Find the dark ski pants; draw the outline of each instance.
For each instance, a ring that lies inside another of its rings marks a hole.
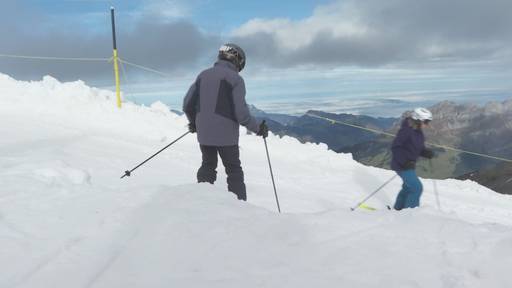
[[[394,209],[399,210],[406,208],[414,208],[420,206],[420,199],[423,189],[422,184],[419,179],[414,169],[408,170],[398,171],[397,174],[402,178],[403,182],[402,188],[397,196],[396,201],[394,205]]]
[[[197,179],[199,183],[206,182],[213,184],[216,180],[216,170],[218,162],[217,154],[219,154],[225,169],[227,177],[228,190],[235,194],[239,200],[247,201],[246,188],[244,182],[244,176],[239,156],[239,145],[229,146],[213,146],[199,145],[202,153],[202,164],[197,173]]]

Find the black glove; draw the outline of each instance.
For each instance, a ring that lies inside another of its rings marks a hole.
[[[190,133],[195,133],[197,131],[196,128],[195,123],[190,123],[189,122],[188,127]]]
[[[408,161],[403,165],[402,166],[404,170],[414,170],[416,167],[416,162],[411,160],[409,161]]]
[[[424,149],[421,153],[420,155],[425,158],[430,159],[432,159],[434,156],[434,152],[432,150],[428,149]]]
[[[262,136],[263,138],[267,138],[268,136],[268,131],[269,131],[268,127],[265,123],[265,121],[262,121],[262,122],[259,127],[259,131],[257,133],[258,136]]]

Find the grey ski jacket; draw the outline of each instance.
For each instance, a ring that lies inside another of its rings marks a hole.
[[[233,64],[228,61],[222,60],[218,60],[214,66],[201,72],[194,83],[190,87],[184,99],[183,106],[183,110],[191,124],[195,124],[197,131],[198,142],[202,145],[215,146],[225,146],[238,145],[239,137],[239,125],[243,125],[249,130],[256,133],[259,129],[259,124],[255,118],[251,116],[245,100],[246,91],[244,81]]]

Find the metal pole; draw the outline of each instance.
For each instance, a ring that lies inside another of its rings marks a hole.
[[[120,109],[121,107],[120,86],[119,72],[118,57],[116,38],[115,22],[114,7],[111,7],[111,20],[112,26],[113,48],[113,57],[114,69],[115,77],[116,91],[117,105]]]
[[[166,149],[170,146],[175,143],[179,140],[191,132],[189,131],[187,131],[187,132],[160,150],[144,161],[132,169],[130,170],[125,171],[125,174],[119,178],[121,178],[121,179],[127,176],[129,177],[133,171],[147,162],[161,152]]]
[[[394,178],[398,176],[398,174],[396,174],[388,180],[373,192],[363,200],[357,204],[354,208],[349,208],[353,211],[359,207],[365,202],[369,199],[384,187],[391,182]]]
[[[437,187],[437,183],[435,179],[432,178],[434,189],[436,199],[436,203],[439,211],[440,209],[441,211],[440,198],[439,200],[439,195]],[[433,166],[432,161],[433,160],[429,159],[430,168],[432,173],[433,173]]]
[[[274,179],[273,172],[270,160],[267,143],[265,137],[263,137],[265,145],[266,153],[268,161],[271,177],[274,191],[276,200],[277,206],[279,213],[281,213],[280,205],[279,202]]]

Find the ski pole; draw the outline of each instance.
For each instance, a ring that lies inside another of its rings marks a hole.
[[[365,202],[369,199],[384,187],[391,182],[394,178],[398,176],[398,174],[396,174],[388,180],[373,192],[363,200],[357,204],[354,208],[349,208],[353,211],[359,207]]]
[[[267,158],[268,160],[271,177],[274,191],[276,200],[277,206],[279,213],[281,213],[281,211],[280,207],[277,193],[274,179],[273,172],[270,160],[267,143],[266,138],[267,137],[263,137],[264,142],[266,151]],[[263,123],[265,122],[264,120]]]
[[[433,183],[434,189],[438,210],[441,210],[439,195],[437,187],[437,183],[435,179],[432,179]],[[433,166],[432,161],[433,160],[429,159],[430,168],[432,173],[433,173]]]
[[[160,153],[167,148],[178,141],[185,136],[191,132],[189,131],[187,131],[187,132],[160,150],[144,161],[132,169],[130,170],[125,171],[125,174],[119,178],[123,179],[125,176],[131,176],[131,173],[138,168]]]

